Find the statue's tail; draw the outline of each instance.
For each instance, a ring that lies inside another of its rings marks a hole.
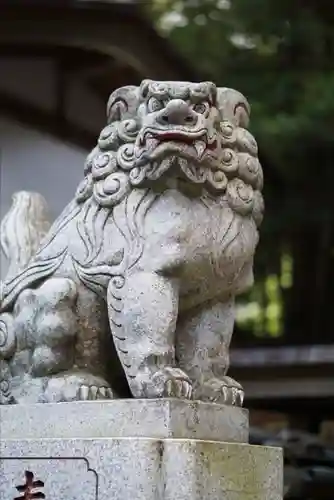
[[[14,194],[12,198],[13,202],[11,208],[2,221],[0,227],[0,242],[2,250],[9,261],[9,265],[5,280],[7,280],[14,276],[27,265],[36,252],[42,239],[48,231],[51,225],[47,203],[43,196],[38,193],[21,191]]]

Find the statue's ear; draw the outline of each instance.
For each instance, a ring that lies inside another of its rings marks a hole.
[[[217,106],[221,114],[222,120],[226,120],[229,121],[235,125],[243,128],[247,128],[249,123],[250,111],[250,107],[248,102],[246,98],[239,92],[233,89],[225,88],[217,88]]]
[[[134,118],[137,112],[138,104],[138,90],[139,90],[137,86],[125,86],[116,90],[110,95],[107,106],[107,120],[109,124],[115,121],[120,121],[131,118]]]
[[[141,97],[142,98],[146,98],[149,90],[150,84],[151,86],[152,80],[150,79],[144,79],[141,83],[140,87],[139,88],[139,94]]]

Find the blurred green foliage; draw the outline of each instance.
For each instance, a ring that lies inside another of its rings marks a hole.
[[[190,60],[203,78],[212,80],[219,85],[237,88],[246,95],[252,106],[251,129],[258,141],[265,177],[266,215],[256,262],[256,284],[250,294],[241,301],[239,312],[240,341],[254,341],[254,336],[292,343],[312,343],[331,342],[334,337],[334,315],[331,310],[334,297],[334,128],[334,3],[330,0],[156,0],[150,4],[149,12],[161,33],[170,39],[180,53]]]

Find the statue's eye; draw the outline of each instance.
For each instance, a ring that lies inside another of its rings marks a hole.
[[[164,103],[156,98],[155,97],[151,97],[149,100],[147,105],[149,113],[150,112],[155,112],[160,110],[163,109],[164,105]]]
[[[201,114],[205,114],[209,109],[209,104],[206,102],[202,102],[197,104],[193,107],[193,108],[196,113]]]

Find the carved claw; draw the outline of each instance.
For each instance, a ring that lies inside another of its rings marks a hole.
[[[108,386],[106,381],[102,378],[88,374],[81,373],[75,374],[67,374],[62,377],[54,377],[49,380],[44,395],[44,402],[55,402],[86,401],[105,400],[114,399],[115,395],[113,393],[112,389]]]
[[[195,396],[198,400],[213,402],[241,407],[243,404],[244,396],[244,392],[241,385],[233,379],[226,376],[221,379],[214,378],[209,380],[200,387],[197,392]]]
[[[101,387],[83,385],[79,387],[77,394],[77,400],[83,401],[90,400],[96,400],[113,399],[113,394],[112,390],[108,387]]]
[[[152,382],[153,387],[156,389],[155,393],[150,397],[173,397],[183,399],[191,399],[192,395],[192,383],[190,379],[181,369],[171,367],[167,367],[162,370],[158,371],[153,377]]]

